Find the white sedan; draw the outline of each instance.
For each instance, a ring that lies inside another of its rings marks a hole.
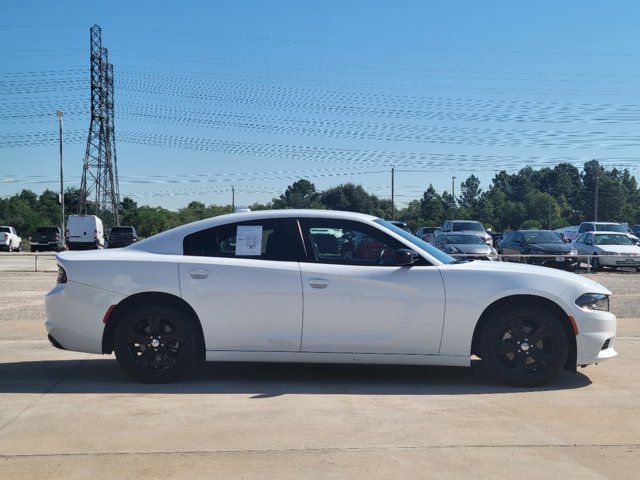
[[[579,254],[592,256],[589,260],[594,270],[600,270],[605,266],[614,268],[619,267],[633,267],[640,271],[640,246],[636,245],[626,233],[599,231],[582,233],[572,244]]]
[[[472,354],[481,357],[488,372],[509,384],[528,386],[544,384],[562,370],[599,362],[615,356],[616,317],[608,311],[610,291],[594,281],[573,274],[535,266],[497,262],[459,261],[385,220],[362,214],[316,210],[280,210],[229,214],[185,225],[147,239],[126,248],[108,251],[66,252],[58,254],[59,272],[57,285],[46,296],[46,325],[51,343],[60,348],[93,353],[114,354],[124,370],[142,382],[165,382],[191,371],[200,361],[370,363],[469,366]]]

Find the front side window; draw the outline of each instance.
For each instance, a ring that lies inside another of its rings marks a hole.
[[[300,249],[298,237],[294,234],[293,221],[289,219],[265,219],[235,223],[211,228],[193,233],[185,237],[183,243],[184,255],[193,256],[259,259],[264,260],[278,260],[283,261],[299,259]]]
[[[389,265],[389,258],[385,257],[395,255],[395,250],[404,247],[401,243],[378,230],[362,223],[346,220],[308,218],[301,220],[302,231],[307,248],[307,253],[310,260],[322,263],[357,265]]]

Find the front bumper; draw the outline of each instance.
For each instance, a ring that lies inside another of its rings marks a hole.
[[[590,310],[584,310],[576,306],[572,314],[578,327],[578,333],[576,337],[577,355],[576,364],[581,366],[591,364],[598,363],[616,356],[615,343],[617,321],[615,315],[609,312]]]
[[[601,266],[618,267],[640,267],[640,256],[611,255],[600,255],[597,257],[599,262]]]

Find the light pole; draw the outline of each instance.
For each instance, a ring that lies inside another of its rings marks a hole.
[[[60,192],[61,214],[61,224],[62,246],[65,247],[65,213],[64,190],[64,186],[63,153],[63,112],[59,110],[55,112],[58,118],[59,126],[59,146],[60,168]]]

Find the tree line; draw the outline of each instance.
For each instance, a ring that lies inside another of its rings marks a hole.
[[[432,185],[427,186],[421,198],[413,200],[404,207],[392,209],[391,201],[369,193],[360,185],[346,183],[320,192],[308,179],[301,179],[286,188],[283,194],[266,203],[256,203],[248,207],[254,210],[267,209],[304,208],[342,210],[366,213],[389,219],[393,218],[405,221],[414,229],[420,226],[440,226],[445,219],[474,219],[497,231],[521,228],[557,228],[595,219],[596,213],[599,220],[606,221],[627,222],[632,225],[640,222],[640,193],[636,179],[627,169],[606,168],[594,159],[579,169],[573,165],[565,163],[538,169],[526,167],[513,174],[501,171],[495,175],[487,189],[482,190],[480,180],[472,174],[460,184],[460,194],[454,198],[451,192],[438,193]],[[146,237],[179,225],[233,211],[231,205],[207,205],[196,200],[176,211],[139,204],[126,196],[121,203],[121,224],[135,226],[140,236]],[[13,225],[22,235],[30,234],[39,227],[60,224],[60,212],[57,193],[47,189],[39,196],[28,189],[8,198],[0,199],[0,225]],[[65,193],[66,212],[77,212],[80,197],[79,189],[69,188]]]

